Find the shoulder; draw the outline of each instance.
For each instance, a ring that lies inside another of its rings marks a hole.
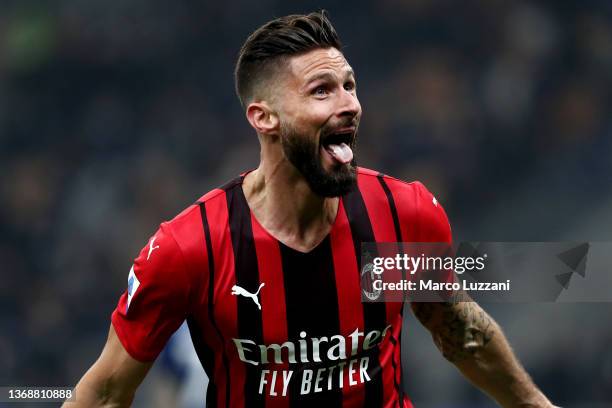
[[[408,182],[376,171],[364,168],[358,168],[358,178],[360,186],[368,184],[367,180],[376,180],[387,197],[394,204],[401,224],[411,226],[405,229],[404,238],[411,241],[430,242],[451,242],[451,233],[449,221],[441,203],[437,199],[427,188],[424,184],[419,181]]]
[[[186,208],[170,220],[164,222],[161,224],[171,231],[179,246],[183,250],[187,252],[194,247],[199,248],[204,244],[202,241],[204,234],[204,224],[218,218],[220,209],[224,208],[226,204],[226,192],[241,185],[241,178],[239,177],[226,183],[220,187],[215,188],[209,191],[200,197],[192,204]]]
[[[419,181],[407,182],[374,170],[358,167],[357,171],[360,188],[363,191],[363,186],[374,182],[380,186],[387,195],[391,194],[395,200],[407,200],[412,206],[420,206],[426,203],[437,206],[439,204],[431,192]]]
[[[171,219],[162,222],[154,237],[157,237],[157,242],[164,241],[168,249],[175,252],[171,258],[180,259],[190,279],[200,280],[202,271],[208,270],[208,258],[205,228],[206,218],[215,219],[215,214],[206,209],[225,199],[224,190],[220,188],[215,188],[202,196]],[[149,247],[145,246],[144,251]]]
[[[211,190],[200,197],[191,205],[186,208],[170,220],[166,221],[161,224],[172,236],[186,260],[187,266],[199,270],[205,269],[207,262],[207,254],[205,249],[207,244],[205,230],[212,224],[227,222],[227,194],[237,188],[241,188],[242,176],[239,176],[218,187]]]

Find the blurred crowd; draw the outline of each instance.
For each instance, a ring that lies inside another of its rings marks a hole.
[[[224,2],[137,0],[127,2],[2,0],[0,12],[0,385],[71,385],[95,359],[104,342],[111,313],[125,287],[131,261],[162,220],[169,219],[208,190],[258,164],[258,142],[234,95],[232,72],[238,50],[248,33],[275,16],[313,10],[310,3],[273,0]],[[349,4],[338,0],[324,2],[344,43],[347,58],[355,70],[363,115],[357,151],[358,163],[407,180],[421,179],[445,206],[457,240],[612,240],[612,5],[611,1],[411,0],[354,1]],[[612,334],[609,305],[564,307],[562,320],[532,342],[510,333],[518,353],[531,359],[530,372],[568,405],[589,400],[612,402]],[[550,321],[542,311],[518,318],[508,305],[496,307],[499,319],[507,319],[515,334]],[[483,401],[451,372],[430,374],[452,394],[467,401]],[[572,357],[572,340],[557,337],[579,333],[589,351]],[[429,389],[414,376],[410,379],[415,399],[428,397],[418,389]]]

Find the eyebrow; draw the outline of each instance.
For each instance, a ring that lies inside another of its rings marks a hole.
[[[317,80],[323,79],[332,80],[334,79],[334,77],[331,73],[327,72],[321,72],[323,73],[316,74],[312,76],[307,78],[305,82],[305,86]],[[349,68],[345,70],[345,75],[346,77],[351,76],[355,76],[353,69],[349,67]]]

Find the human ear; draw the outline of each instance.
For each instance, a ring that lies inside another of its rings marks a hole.
[[[279,121],[278,114],[265,102],[254,102],[249,104],[246,110],[246,116],[248,121],[258,134],[263,134],[268,135],[275,134],[279,128]]]

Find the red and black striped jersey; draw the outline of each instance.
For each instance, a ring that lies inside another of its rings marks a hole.
[[[270,235],[259,223],[250,210],[242,189],[242,176],[208,193],[169,222],[163,223],[135,260],[128,279],[128,290],[122,296],[112,316],[112,323],[123,346],[131,356],[143,362],[155,359],[173,332],[186,320],[199,358],[209,378],[206,400],[207,407],[413,407],[401,388],[400,336],[402,323],[402,302],[362,302],[360,283],[361,244],[368,242],[451,242],[450,228],[444,210],[422,184],[405,182],[359,167],[356,188],[341,198],[336,218],[330,232],[318,246],[306,253],[291,249]]]

